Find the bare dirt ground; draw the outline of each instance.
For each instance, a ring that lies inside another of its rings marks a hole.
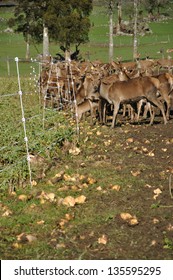
[[[82,258],[91,259],[173,259],[173,183],[171,183],[171,179],[173,172],[173,119],[171,119],[167,125],[163,125],[162,118],[157,118],[157,122],[152,126],[147,126],[145,121],[142,125],[135,125],[122,122],[120,126],[112,130],[108,127],[98,127],[91,130],[91,134],[87,135],[86,141],[89,145],[85,155],[85,159],[78,160],[78,165],[82,167],[88,174],[89,170],[97,181],[95,192],[91,190],[88,198],[88,202],[82,207],[82,212],[78,213],[78,219],[86,219],[86,223],[79,224],[74,228],[80,235],[76,234],[73,242],[68,244],[69,248],[73,247],[71,258],[77,258],[76,251],[77,249],[82,252]],[[93,215],[95,221],[92,226],[88,223],[85,215]],[[99,245],[97,244],[96,235],[102,238]],[[134,219],[134,224],[130,222],[129,213]],[[74,231],[70,239],[73,240]]]

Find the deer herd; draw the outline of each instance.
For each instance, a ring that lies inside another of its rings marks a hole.
[[[150,118],[150,125],[153,124],[156,114],[156,112],[160,112],[163,118],[164,125],[168,122],[173,99],[173,77],[172,73],[173,59],[163,59],[157,60],[148,59],[144,60],[138,60],[134,62],[120,62],[103,63],[99,61],[89,62],[66,61],[53,63],[52,61],[43,64],[39,79],[39,84],[40,92],[43,97],[44,106],[64,110],[71,108],[78,121],[81,121],[83,115],[90,113],[91,121],[93,125],[94,119],[98,118],[100,123],[105,124],[108,122],[108,115],[112,115],[112,121],[111,128],[115,127],[118,114],[121,113],[123,117],[128,116],[133,121],[140,122],[140,118]]]

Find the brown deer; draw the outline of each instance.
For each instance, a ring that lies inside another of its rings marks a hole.
[[[120,104],[137,102],[143,98],[145,98],[156,106],[161,110],[165,125],[167,121],[162,103],[158,100],[157,95],[158,89],[160,85],[160,83],[158,79],[151,77],[149,77],[145,76],[147,77],[142,77],[131,79],[127,81],[117,81],[110,85],[111,84],[105,84],[105,83],[101,81],[99,89],[100,96],[108,101],[109,103],[114,105],[114,108],[112,124],[112,128],[114,128],[117,115],[120,105]],[[153,123],[154,117],[152,117],[150,123],[151,124]]]

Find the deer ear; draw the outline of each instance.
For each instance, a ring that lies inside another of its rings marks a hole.
[[[171,88],[173,85],[173,75],[172,75],[168,73],[165,74],[169,84],[170,84]]]
[[[113,83],[110,83],[112,82],[106,81],[101,82],[105,85],[109,85]]]

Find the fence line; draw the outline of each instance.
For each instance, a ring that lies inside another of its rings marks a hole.
[[[21,140],[21,130],[18,135],[7,137],[10,133],[11,129],[10,124],[5,131],[5,137],[10,141],[8,145],[4,145],[0,147],[0,151],[4,151],[5,153],[0,165],[0,174],[6,173],[8,177],[1,175],[1,181],[4,187],[7,181],[10,183],[11,178],[17,178],[15,174],[21,169],[22,174],[27,171],[27,179],[29,173],[29,181],[32,188],[32,170],[31,160],[29,152],[36,148],[37,153],[43,152],[44,154],[49,147],[50,142],[42,147],[42,141],[40,144],[39,136],[43,136],[43,129],[41,129],[41,119],[42,113],[40,110],[40,103],[35,105],[33,111],[36,112],[37,110],[37,106],[39,106],[39,113],[31,115],[32,112],[28,106],[26,111],[23,97],[25,95],[30,95],[31,93],[22,91],[21,80],[19,69],[19,64],[20,60],[16,57],[15,59],[17,72],[18,92],[14,93],[4,93],[0,94],[0,100],[4,100],[1,97],[7,98],[7,102],[5,104],[8,102],[8,98],[15,98],[15,103],[17,99],[15,97],[19,95],[22,118],[22,120],[24,135],[25,149],[24,151],[22,145],[22,153],[26,151],[27,163],[24,159],[22,154],[22,160],[20,156],[18,161],[18,152],[20,152]],[[40,123],[39,130],[34,129],[34,137],[36,137],[36,145],[38,145],[39,149],[35,146],[35,141],[29,143],[28,137],[33,130],[32,119],[39,118]],[[54,109],[44,108],[45,112],[51,111],[51,114],[47,114],[44,118],[44,122],[52,123],[55,125],[55,120],[48,121],[55,117],[55,115],[58,109],[52,110]],[[70,64],[67,75],[69,79],[68,90],[72,89],[74,95],[75,97],[75,91],[73,81],[72,69]],[[36,75],[35,67],[32,67],[30,77],[31,82],[37,82]],[[13,126],[13,130],[16,131],[21,121],[17,119],[16,121],[14,117],[15,122]],[[10,114],[9,120],[12,120],[13,116]],[[40,90],[38,82],[37,84],[39,91],[40,96]],[[39,74],[40,76],[41,68],[41,64],[40,65]],[[36,90],[34,94],[36,98]],[[28,113],[30,116],[26,117]],[[50,131],[53,127],[49,128]],[[15,124],[17,120],[17,126]],[[13,146],[17,146],[12,149]],[[26,162],[27,164],[27,170],[26,168]],[[53,134],[50,132],[51,136]],[[30,119],[31,123],[29,124]],[[79,131],[79,128],[76,129]],[[22,178],[20,174],[20,178]],[[34,79],[31,78],[34,77]]]
[[[20,93],[14,93],[10,94],[0,94],[0,98],[7,97],[16,96]],[[32,95],[32,93],[28,92],[22,92],[23,95]]]

